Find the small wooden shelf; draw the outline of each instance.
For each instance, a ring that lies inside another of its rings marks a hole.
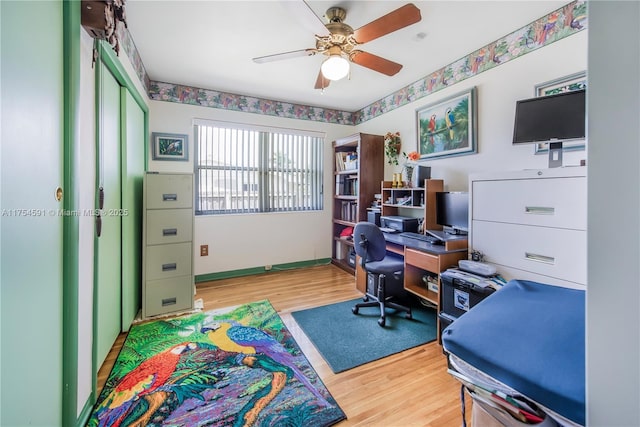
[[[435,196],[436,192],[440,192],[444,191],[444,184],[443,180],[431,179],[426,179],[420,187],[392,187],[392,181],[381,181],[381,216],[406,216],[423,218],[423,230],[440,230],[443,228],[436,223]]]
[[[335,219],[333,220],[334,224],[338,224],[347,227],[351,226],[352,227],[356,224],[353,222],[337,219]],[[335,238],[339,237],[339,235],[334,235]]]
[[[423,205],[417,206],[406,205],[398,204],[389,204],[383,203],[383,205],[381,206],[396,208],[418,209],[424,209],[424,207]]]

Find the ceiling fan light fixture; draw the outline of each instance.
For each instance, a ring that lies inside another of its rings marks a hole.
[[[349,61],[343,57],[339,54],[332,54],[322,63],[321,67],[321,71],[324,77],[330,80],[334,81],[339,80],[347,76],[349,73],[350,68]]]

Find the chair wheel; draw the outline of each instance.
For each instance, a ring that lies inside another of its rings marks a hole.
[[[405,318],[408,319],[412,319],[412,315],[411,313],[407,313],[406,315],[405,313]]]
[[[369,297],[366,295],[362,298],[364,302],[368,302],[369,301]]]
[[[356,306],[352,307],[352,311],[354,314],[358,314],[359,309],[357,308],[359,307],[354,307]]]
[[[384,327],[385,325],[385,318],[381,317],[382,318],[379,318],[378,322],[379,326]]]

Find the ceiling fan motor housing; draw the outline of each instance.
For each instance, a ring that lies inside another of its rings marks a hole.
[[[338,7],[331,7],[326,11],[325,15],[329,22],[331,23],[338,22],[342,22],[345,20],[346,16],[346,10],[342,8]]]
[[[353,36],[354,31],[352,27],[343,22],[346,17],[346,11],[339,7],[333,7],[328,9],[325,15],[329,22],[325,26],[331,34],[328,36],[317,38],[316,47],[320,52],[328,52],[333,46],[338,46],[347,56],[357,44],[354,39]]]

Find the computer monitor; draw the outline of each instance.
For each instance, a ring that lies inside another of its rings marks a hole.
[[[585,89],[516,101],[516,109],[513,138],[513,145],[536,143],[549,143],[549,168],[562,167],[562,146],[564,142],[580,139],[584,140],[586,136],[586,94]]]
[[[452,234],[467,234],[468,230],[468,217],[469,195],[467,192],[436,192],[436,223],[442,226],[445,233]]]

